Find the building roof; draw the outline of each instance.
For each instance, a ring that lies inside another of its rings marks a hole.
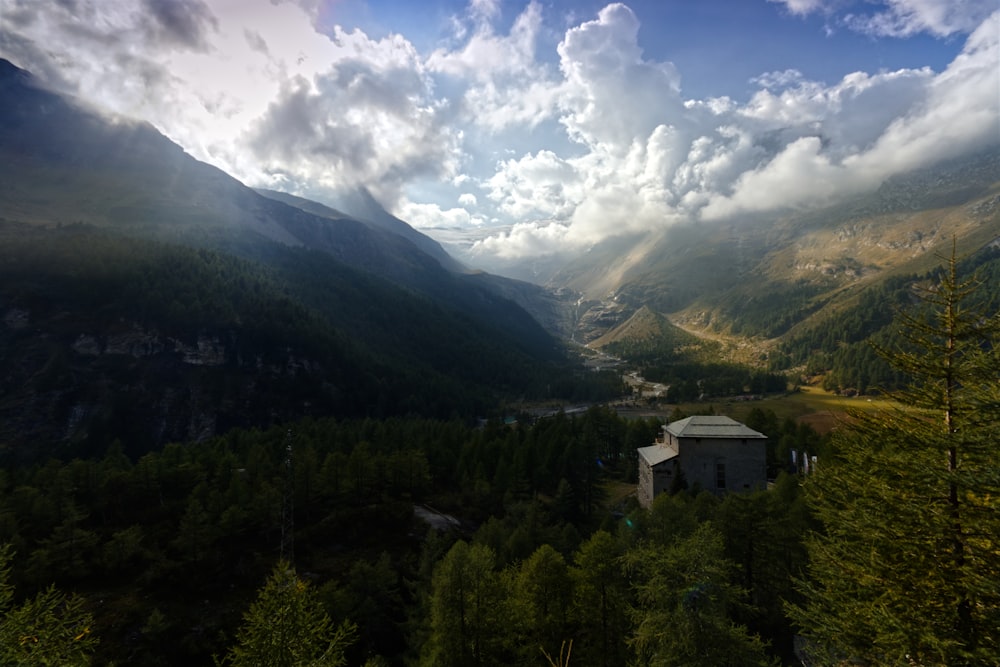
[[[663,428],[675,437],[682,438],[766,439],[766,436],[726,416],[693,416],[670,423]]]
[[[660,444],[643,447],[637,450],[640,457],[650,466],[654,466],[669,460],[677,456],[677,452],[671,448]]]

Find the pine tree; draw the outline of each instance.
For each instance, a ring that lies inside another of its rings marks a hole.
[[[722,536],[708,521],[699,525],[692,534],[667,547],[650,545],[632,549],[626,554],[626,561],[633,573],[637,604],[632,611],[635,627],[631,642],[639,664],[655,667],[751,667],[772,665],[774,661],[767,657],[764,642],[731,619],[743,593],[732,584],[734,565],[724,558]]]
[[[345,651],[355,642],[356,630],[355,624],[345,621],[335,628],[333,622],[317,598],[315,591],[297,576],[293,568],[287,562],[279,562],[254,602],[244,616],[244,622],[237,634],[237,644],[231,648],[222,664],[238,667],[338,667],[346,664]]]
[[[572,594],[572,583],[569,570],[562,555],[546,543],[540,547],[526,560],[520,564],[514,576],[511,605],[514,618],[510,620],[519,625],[518,641],[523,664],[533,665],[538,663],[539,646],[545,653],[556,653],[563,642],[569,638],[569,613]]]
[[[937,285],[919,292],[925,308],[916,314],[900,314],[906,348],[879,351],[892,365],[910,375],[910,385],[893,395],[902,407],[879,414],[853,414],[853,424],[835,439],[835,456],[819,462],[819,470],[806,483],[807,497],[826,530],[809,538],[810,578],[799,586],[807,602],[790,610],[810,640],[815,657],[828,663],[847,662],[874,665],[995,665],[1000,652],[1000,464],[995,437],[1000,420],[1000,318],[969,306],[976,297],[976,280],[960,280],[953,252]]]
[[[13,588],[10,583],[10,563],[13,556],[10,546],[0,547],[0,665],[74,666],[91,664],[91,655],[97,642],[91,633],[92,617],[83,607],[83,600],[76,596],[67,596],[53,587],[49,587],[21,604],[15,606]]]
[[[421,663],[438,667],[464,667],[509,664],[504,645],[506,638],[503,631],[510,622],[507,597],[502,573],[496,571],[496,558],[492,549],[483,545],[457,541],[434,569],[430,605],[431,634]]]
[[[625,638],[627,634],[627,620],[628,584],[622,568],[622,548],[608,532],[598,531],[579,547],[574,556],[574,564],[570,572],[573,582],[574,601],[573,616],[580,629],[579,638],[573,648],[581,663],[603,667],[613,667],[625,664]]]

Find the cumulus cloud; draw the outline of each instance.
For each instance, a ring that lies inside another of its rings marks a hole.
[[[912,168],[932,159],[946,159],[997,143],[1000,124],[1000,78],[997,74],[997,64],[1000,60],[1000,11],[996,11],[969,37],[962,52],[941,74],[929,79],[923,97],[906,112],[893,119],[871,150],[856,156],[858,165],[877,164],[887,173]]]
[[[209,47],[209,30],[218,30],[218,22],[211,10],[202,0],[143,0],[143,4],[152,20],[146,29],[164,41],[172,41],[189,48],[206,51]]]
[[[471,37],[468,26],[459,21],[456,37],[468,37],[464,43],[436,49],[427,57],[428,71],[443,75],[463,85],[462,108],[465,118],[496,133],[510,126],[523,125],[535,126],[550,116],[559,94],[548,67],[537,62],[536,55],[537,40],[542,26],[542,6],[532,0],[516,18],[508,34],[500,35],[495,32],[492,21],[499,13],[498,3],[473,0],[470,6]]]
[[[570,29],[559,46],[560,66],[565,78],[560,104],[562,122],[571,138],[590,146],[599,144],[627,150],[633,140],[646,137],[664,119],[676,114],[682,106],[679,90],[679,76],[673,63],[646,61],[638,44],[639,21],[631,9],[619,2],[603,8],[596,19]]]
[[[472,255],[483,254],[509,260],[520,258],[552,254],[561,249],[576,247],[576,242],[569,238],[571,231],[570,225],[554,221],[537,221],[516,224],[510,229],[478,241],[472,247]]]
[[[497,171],[489,180],[489,198],[496,202],[501,211],[514,219],[555,217],[560,218],[568,216],[584,197],[582,189],[583,182],[572,164],[560,158],[554,152],[542,150],[535,154],[528,154],[519,159],[506,160],[499,165]]]
[[[1000,14],[978,0],[887,0],[863,4],[828,0],[777,0],[795,15],[823,14],[828,22],[875,36],[968,35],[963,50],[942,72],[926,68],[851,73],[834,82],[811,81],[795,68],[759,74],[748,98],[685,99],[679,70],[673,63],[647,55],[640,45],[641,16],[619,2],[567,24],[540,0],[526,1],[504,31],[497,27],[510,5],[494,0],[473,0],[450,23],[451,33],[424,53],[402,34],[373,37],[360,30],[325,24],[320,0],[161,0],[57,2],[40,11],[35,0],[4,0],[0,53],[54,86],[115,112],[149,120],[192,154],[226,169],[247,183],[315,193],[365,186],[399,217],[428,230],[478,229],[484,235],[473,251],[508,258],[579,250],[609,237],[690,221],[724,218],[754,212],[815,205],[870,188],[893,174],[996,143],[1000,117]]]
[[[373,40],[359,30],[348,31],[336,25],[328,34],[317,30],[318,2],[247,1],[237,5],[219,0],[144,0],[140,3],[89,2],[63,3],[43,12],[23,0],[14,0],[15,22],[0,22],[0,50],[59,89],[80,96],[112,112],[147,119],[198,158],[208,160],[252,184],[290,188],[304,186],[343,189],[364,185],[385,200],[396,202],[405,183],[415,178],[453,176],[460,131],[448,125],[452,111],[445,100],[436,98],[421,55],[399,34]]]
[[[508,244],[508,252],[553,252],[568,247],[583,247],[602,238],[672,224],[679,220],[720,219],[751,212],[819,205],[875,187],[888,176],[997,143],[1000,124],[1000,79],[996,75],[1000,12],[991,15],[969,36],[965,49],[943,73],[926,68],[873,73],[855,72],[832,84],[810,81],[794,70],[766,73],[754,80],[759,90],[743,105],[728,99],[683,100],[672,65],[645,60],[637,44],[635,15],[623,5],[610,5],[595,20],[569,30],[559,48],[565,90],[575,91],[561,101],[561,123],[586,154],[567,158],[541,152],[502,162],[489,182],[489,197],[511,216],[536,217],[547,222],[522,224],[480,244],[483,251]],[[638,94],[638,105],[620,104],[626,94]],[[798,3],[799,11],[813,11],[819,3]]]
[[[432,70],[458,77],[466,77],[487,81],[500,74],[520,74],[529,73],[535,69],[535,47],[537,34],[541,26],[541,7],[536,3],[531,1],[515,20],[508,35],[496,35],[492,22],[500,10],[496,3],[473,0],[470,7],[470,19],[474,24],[474,32],[460,48],[438,48],[427,57],[427,66]]]
[[[792,14],[805,15],[817,11],[823,8],[825,4],[828,4],[828,0],[767,0],[771,2],[785,5]]]
[[[141,117],[150,109],[135,102],[155,90],[161,99],[170,100],[175,94],[176,79],[166,61],[171,55],[184,51],[205,52],[210,49],[209,41],[218,29],[217,19],[209,7],[199,0],[185,0],[175,3],[153,0],[122,5],[81,1],[75,2],[47,3],[44,11],[39,11],[39,4],[30,0],[11,0],[4,5],[0,22],[0,48],[5,56],[14,59],[54,87],[72,93],[80,92],[100,95],[101,88],[117,87],[112,104],[131,97],[128,110]]]
[[[892,174],[912,170],[937,160],[955,157],[998,142],[997,130],[1000,126],[1000,83],[995,64],[1000,61],[1000,11],[985,21],[969,38],[963,52],[938,76],[927,70],[907,71],[874,76],[852,75],[827,91],[825,106],[834,112],[828,121],[816,126],[825,134],[797,139],[761,167],[742,173],[729,194],[713,199],[702,212],[704,218],[718,218],[746,211],[757,211],[824,201],[871,188]],[[842,91],[848,90],[851,105],[844,109]],[[816,94],[805,96],[815,102]],[[870,99],[857,101],[861,94]]]
[[[403,185],[421,176],[447,176],[453,169],[452,163],[457,150],[457,134],[446,126],[447,110],[433,98],[418,55],[409,42],[397,35],[376,42],[358,31],[347,33],[337,27],[333,40],[339,47],[330,67],[308,78],[300,76],[287,80],[261,117],[248,129],[248,145],[265,170],[334,189],[365,185],[382,198],[396,201]]]

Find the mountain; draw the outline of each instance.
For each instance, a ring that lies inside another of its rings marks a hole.
[[[605,243],[562,268],[555,284],[579,290],[575,339],[624,360],[648,380],[669,386],[672,401],[777,391],[803,379],[849,395],[891,389],[906,381],[875,352],[872,341],[889,350],[902,347],[896,313],[914,308],[914,289],[933,289],[941,277],[934,272],[956,250],[962,276],[974,276],[983,287],[968,306],[994,313],[1000,294],[1000,152],[988,151],[891,179],[868,195],[818,210],[711,224],[676,226],[660,234]]]
[[[572,310],[557,291],[550,290],[535,284],[470,269],[455,260],[435,241],[390,214],[365,190],[361,189],[349,196],[344,197],[344,202],[354,210],[360,221],[375,228],[377,234],[391,233],[411,241],[420,249],[439,263],[442,268],[455,275],[451,278],[436,274],[432,283],[439,285],[453,281],[479,289],[485,289],[487,293],[509,300],[522,308],[548,332],[563,338],[569,338],[572,334]],[[337,221],[352,220],[347,214],[318,202],[281,192],[257,188],[258,193],[315,215]],[[461,298],[452,293],[449,298]],[[407,284],[414,286],[415,282],[411,280]]]
[[[0,216],[19,221],[64,224],[79,222],[108,226],[128,234],[221,249],[259,260],[263,241],[317,249],[359,269],[382,276],[402,286],[493,318],[497,326],[526,331],[536,328],[527,312],[491,312],[507,292],[518,294],[519,305],[540,320],[558,320],[545,290],[511,289],[502,278],[463,280],[469,271],[447,255],[440,245],[387,213],[364,191],[352,199],[372,217],[360,220],[320,204],[278,192],[258,193],[216,168],[195,160],[149,125],[118,118],[113,122],[37,85],[29,74],[5,61],[0,67],[0,154],[4,161],[0,168]]]
[[[4,159],[0,213],[8,218],[28,222],[58,223],[85,222],[164,240],[178,240],[240,251],[262,240],[321,249],[342,261],[411,287],[434,281],[425,274],[439,269],[440,262],[402,235],[382,230],[346,216],[317,215],[255,192],[215,167],[199,162],[147,124],[121,119],[110,121],[36,85],[29,74],[6,62],[0,69],[0,146]]]
[[[940,256],[949,254],[953,238],[961,255],[977,253],[1000,238],[1000,153],[993,149],[958,160],[951,160],[888,180],[870,194],[818,210],[749,216],[724,222],[677,225],[660,233],[611,240],[565,265],[551,280],[550,287],[568,288],[580,294],[578,339],[596,341],[644,307],[668,316],[670,320],[702,335],[752,340],[765,349],[831,320],[857,300],[859,294],[897,276],[922,274],[941,263]]]
[[[117,437],[132,454],[172,440],[200,439],[238,425],[263,425],[304,415],[389,415],[468,416],[481,414],[502,399],[544,394],[554,378],[574,376],[557,342],[522,307],[503,294],[507,283],[453,270],[424,250],[417,232],[398,233],[286,195],[263,196],[215,168],[195,160],[147,124],[108,119],[38,85],[27,72],[0,61],[0,348],[0,448],[8,459],[42,454],[46,446],[64,447],[68,453],[98,450]],[[542,289],[517,286],[522,299]]]
[[[594,341],[593,346],[602,348],[614,346],[619,343],[643,346],[643,347],[666,344],[672,347],[679,347],[698,343],[698,338],[674,325],[665,317],[655,312],[646,306],[642,306],[636,311],[624,322]]]
[[[443,267],[451,271],[460,273],[469,270],[446,252],[438,242],[419,232],[403,221],[389,213],[371,194],[366,188],[360,187],[341,194],[336,197],[336,206],[351,216],[381,230],[402,236],[412,242],[425,253],[439,261]],[[268,196],[272,196],[288,203],[324,216],[331,212],[341,215],[338,211],[322,204],[305,199],[271,191],[261,191]]]

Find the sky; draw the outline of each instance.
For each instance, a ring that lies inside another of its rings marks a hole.
[[[106,112],[147,120],[195,157],[222,168],[250,186],[280,189],[335,204],[340,194],[365,186],[388,210],[439,241],[461,244],[466,258],[523,259],[586,249],[608,238],[685,223],[730,220],[824,204],[875,188],[889,176],[1000,143],[1000,11],[996,0],[638,0],[625,3],[553,0],[0,0],[0,56],[31,72],[46,85]]]

